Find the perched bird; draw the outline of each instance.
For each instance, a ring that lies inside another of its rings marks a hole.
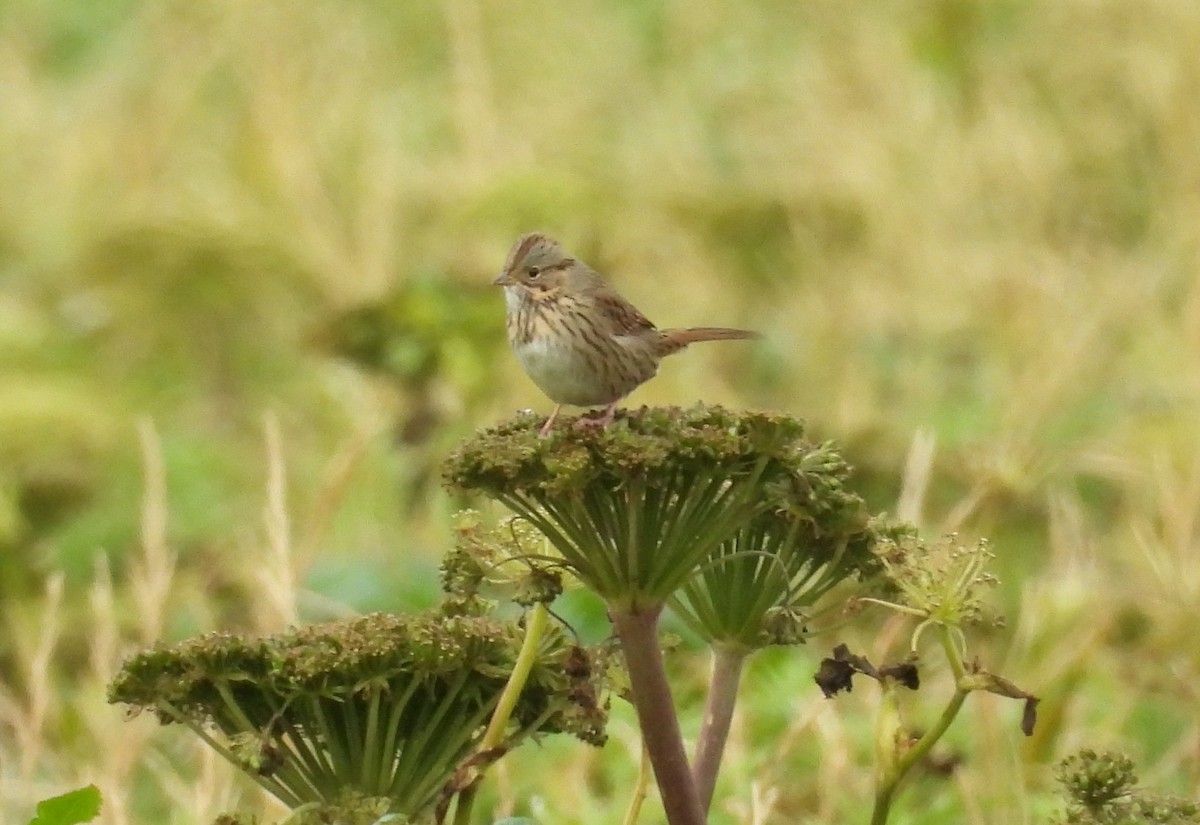
[[[593,269],[568,254],[560,244],[542,234],[532,233],[520,237],[508,255],[503,271],[492,283],[505,289],[507,338],[525,372],[556,405],[540,433],[546,435],[563,405],[586,407],[605,406],[601,416],[579,423],[602,428],[612,422],[618,402],[655,374],[662,358],[699,341],[759,338],[758,333],[737,329],[710,327],[658,329],[643,314],[621,296]]]

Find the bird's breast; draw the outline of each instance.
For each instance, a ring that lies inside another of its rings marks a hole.
[[[659,357],[654,350],[652,341],[640,336],[613,336],[594,316],[599,308],[569,296],[543,302],[530,301],[526,295],[517,295],[519,299],[508,307],[508,336],[510,344],[522,368],[544,393],[557,403],[583,407],[606,405],[618,400],[655,374]]]
[[[594,365],[589,360],[587,354],[571,344],[568,339],[546,335],[536,335],[522,343],[513,342],[513,350],[523,369],[540,389],[555,402],[583,407],[607,404],[615,399],[612,389],[599,380]]]

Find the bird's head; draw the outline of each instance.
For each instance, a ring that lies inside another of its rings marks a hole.
[[[549,296],[568,283],[575,261],[555,240],[539,233],[531,233],[522,236],[513,247],[509,254],[501,274],[493,281],[494,285],[518,289],[535,298]]]

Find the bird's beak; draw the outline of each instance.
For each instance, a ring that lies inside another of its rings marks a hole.
[[[516,283],[509,272],[501,272],[501,274],[493,280],[492,284],[495,286],[508,286],[513,285]]]

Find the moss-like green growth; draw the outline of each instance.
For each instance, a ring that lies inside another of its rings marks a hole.
[[[792,510],[813,498],[813,480],[827,462],[841,463],[827,448],[806,441],[802,422],[787,416],[700,406],[691,409],[651,408],[623,412],[611,426],[601,429],[563,426],[539,438],[540,419],[527,413],[470,437],[446,462],[443,478],[453,490],[482,493],[502,503],[540,529],[582,581],[612,605],[621,609],[660,605],[703,565],[716,548],[760,513]],[[837,510],[841,505],[823,501],[820,506]]]
[[[345,805],[347,800],[376,800],[386,811],[412,817],[433,804],[455,770],[473,753],[517,658],[524,636],[518,627],[486,616],[430,613],[408,616],[374,614],[342,622],[311,626],[260,639],[216,632],[171,646],[160,645],[130,658],[110,686],[109,700],[153,712],[164,723],[183,723],[287,805]],[[504,748],[537,733],[570,732],[589,742],[602,742],[605,717],[592,676],[602,668],[578,668],[579,657],[590,654],[549,633],[513,713]]]

